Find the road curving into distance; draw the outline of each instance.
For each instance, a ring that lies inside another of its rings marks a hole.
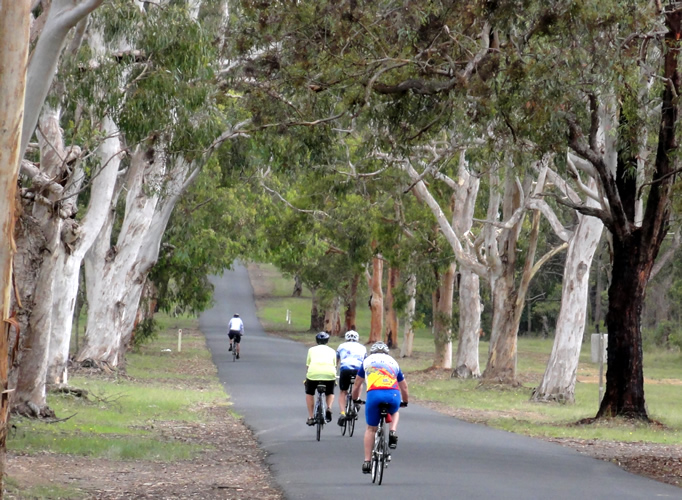
[[[471,500],[589,500],[682,499],[682,489],[628,473],[613,464],[592,458],[560,445],[458,420],[412,403],[401,411],[399,430],[400,441],[381,486],[373,485],[369,476],[361,473],[364,415],[359,418],[354,437],[342,436],[336,422],[338,407],[334,404],[334,420],[323,429],[321,441],[316,442],[314,428],[305,425],[307,414],[302,383],[305,376],[306,347],[299,343],[265,334],[257,318],[251,285],[246,268],[238,266],[211,280],[215,286],[215,306],[201,315],[200,326],[206,337],[221,382],[232,399],[236,411],[253,431],[267,455],[267,461],[287,499],[334,499],[367,498],[376,495],[393,500],[457,499]],[[239,313],[246,325],[240,360],[233,362],[228,347],[226,326],[233,313]]]

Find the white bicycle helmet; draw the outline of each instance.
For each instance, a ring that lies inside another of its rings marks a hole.
[[[345,340],[348,341],[352,341],[356,342],[359,341],[359,335],[356,331],[352,330],[350,330],[345,333]]]
[[[372,345],[370,350],[370,354],[378,353],[382,353],[389,354],[389,347],[384,342],[380,341],[378,341]]]

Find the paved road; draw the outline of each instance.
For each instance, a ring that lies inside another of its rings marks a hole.
[[[215,307],[201,315],[200,322],[224,387],[232,397],[235,409],[255,433],[279,484],[288,499],[332,499],[367,498],[374,494],[393,499],[546,500],[682,499],[682,489],[670,486],[627,473],[612,464],[581,455],[562,446],[460,421],[413,404],[402,410],[399,429],[400,441],[381,486],[373,485],[369,475],[361,474],[363,418],[359,420],[355,435],[343,437],[334,422],[324,428],[321,442],[316,442],[313,428],[305,425],[306,413],[302,383],[305,373],[306,347],[294,342],[266,335],[257,320],[251,285],[245,268],[239,267],[215,280]],[[234,364],[228,349],[225,326],[234,312],[239,312],[245,323],[246,334],[243,343],[243,357]]]

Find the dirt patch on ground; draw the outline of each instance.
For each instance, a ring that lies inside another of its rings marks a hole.
[[[250,430],[238,419],[230,415],[228,408],[206,408],[211,415],[208,423],[166,422],[156,423],[165,439],[211,446],[213,450],[204,452],[194,460],[170,463],[145,461],[116,461],[104,459],[50,454],[28,455],[8,454],[7,474],[20,491],[38,487],[59,487],[83,492],[81,498],[109,500],[121,499],[252,499],[281,500],[283,496],[273,482],[270,472],[264,462],[264,456]],[[19,493],[9,493],[6,498],[32,498]]]

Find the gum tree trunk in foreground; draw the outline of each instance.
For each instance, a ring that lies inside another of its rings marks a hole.
[[[0,272],[2,300],[1,310],[3,323],[0,332],[0,436],[0,499],[3,495],[6,454],[6,445],[9,411],[9,398],[8,387],[10,334],[12,334],[10,305],[12,292],[12,268],[14,253],[15,200],[21,156],[20,148],[26,83],[26,75],[29,41],[30,15],[30,0],[0,0],[0,57],[0,139],[0,193],[0,229],[2,236],[0,240]]]

